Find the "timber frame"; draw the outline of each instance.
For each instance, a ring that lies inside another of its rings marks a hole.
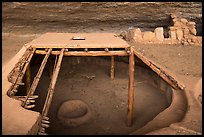
[[[36,107],[34,103],[36,98],[38,98],[38,95],[33,95],[38,85],[44,69],[50,55],[54,55],[58,56],[57,61],[53,69],[53,72],[48,90],[47,96],[44,105],[41,115],[40,124],[38,132],[39,135],[45,135],[45,128],[49,128],[49,119],[48,114],[50,106],[54,93],[55,86],[58,76],[63,58],[65,56],[109,56],[111,61],[109,62],[111,63],[110,74],[111,80],[114,80],[115,73],[114,56],[129,56],[129,80],[128,97],[127,120],[127,126],[132,126],[133,122],[134,86],[134,57],[135,55],[139,58],[148,66],[174,88],[178,88],[182,89],[185,87],[179,83],[171,77],[165,73],[162,69],[158,69],[156,65],[147,59],[134,49],[134,47],[129,46],[126,42],[119,38],[115,35],[110,33],[100,34],[79,34],[79,38],[83,36],[83,39],[72,39],[77,34],[67,33],[47,33],[36,39],[27,44],[26,45],[27,49],[26,51],[14,68],[8,75],[8,79],[12,84],[6,95],[22,101],[22,107],[29,109]],[[30,83],[30,69],[29,65],[32,58],[34,54],[40,54],[45,56],[38,71],[32,83]],[[19,85],[23,85],[26,84],[26,96],[14,96],[18,91]],[[25,83],[22,83],[22,79],[25,74],[26,79]]]

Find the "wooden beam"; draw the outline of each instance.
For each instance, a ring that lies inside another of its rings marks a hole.
[[[20,72],[21,74],[21,72],[23,68],[23,67],[28,59],[30,55],[30,49],[26,49],[25,53],[24,54],[20,59],[13,69],[12,70],[8,75],[8,78],[9,82],[14,83],[15,80],[18,76]]]
[[[45,117],[48,113],[48,112],[51,102],[54,92],[55,86],[59,72],[60,68],[61,68],[61,64],[63,57],[64,50],[63,48],[60,52],[59,58],[57,62],[57,64],[53,73],[50,84],[48,89],[48,93],[45,103],[42,113]]]
[[[133,107],[134,103],[134,53],[132,48],[130,49],[129,64],[129,87],[128,102],[128,107],[127,122],[127,126],[132,126],[133,122],[133,111],[134,105]]]
[[[177,81],[171,76],[166,73],[163,69],[159,67],[154,63],[148,59],[140,53],[138,51],[134,50],[134,54],[140,59],[149,67],[155,72],[163,79],[172,87],[175,89],[179,89],[184,90],[185,86]]]
[[[128,44],[124,44],[118,45],[119,44],[115,45],[106,45],[102,44],[104,45],[94,44],[85,44],[87,45],[83,44],[79,45],[81,44],[75,44],[71,45],[70,43],[70,45],[66,44],[61,45],[57,44],[56,45],[54,44],[37,44],[35,45],[31,44],[27,44],[26,46],[34,48],[38,48],[39,50],[39,48],[43,49],[46,48],[50,48],[54,49],[55,48],[60,49],[58,48],[62,49],[60,48],[67,48],[72,49],[79,48],[77,49],[81,48],[82,49],[87,48],[91,49],[92,48],[96,49],[94,48],[104,48],[102,49],[109,48],[128,48],[129,46]]]
[[[31,73],[30,64],[29,62],[26,72],[26,83],[25,81],[26,87],[26,95],[28,93],[30,88],[31,82]]]
[[[24,65],[23,69],[22,70],[18,75],[15,80],[12,84],[7,93],[8,96],[12,96],[15,95],[16,91],[17,93],[17,88],[19,87],[18,82],[22,83],[23,76],[24,76],[28,66],[34,54],[35,50],[36,49],[32,49],[30,52],[30,54]]]
[[[114,68],[115,70],[114,65],[114,56],[111,56],[111,79],[114,80],[114,74],[115,76]]]
[[[48,127],[50,126],[46,123],[42,121],[46,121],[42,118],[45,117],[47,117],[49,109],[51,105],[51,103],[54,93],[55,85],[57,81],[58,75],[60,70],[63,57],[64,53],[64,49],[65,51],[64,47],[63,49],[61,49],[58,61],[57,60],[57,64],[55,68],[54,66],[54,70],[51,80],[48,90],[47,96],[45,102],[42,112],[42,117],[41,121],[40,126],[39,128],[44,127]],[[43,131],[39,131],[38,133],[45,133],[45,131],[41,132]],[[48,122],[50,121],[45,120]]]
[[[127,52],[125,50],[123,51],[108,51],[110,52],[102,51],[86,51],[88,52],[82,51],[70,51],[66,52],[65,50],[64,55],[65,56],[128,56]],[[45,54],[47,53],[43,50],[36,50],[35,53],[38,54]],[[60,53],[60,51],[52,51],[51,54],[55,55],[59,55]]]
[[[51,53],[52,49],[49,49],[45,56],[43,60],[36,76],[35,77],[30,89],[27,94],[27,96],[25,100],[22,105],[24,107],[25,106],[27,101],[29,97],[33,95],[33,94],[36,89],[41,77],[46,64],[49,57]]]

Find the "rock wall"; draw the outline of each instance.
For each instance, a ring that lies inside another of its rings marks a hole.
[[[9,33],[10,32],[22,32],[27,34],[30,33],[44,33],[48,31],[73,32],[88,32],[97,31],[104,32],[102,31],[120,32],[126,30],[130,27],[137,27],[141,28],[141,31],[152,31],[158,27],[164,27],[165,32],[170,22],[170,14],[175,14],[179,17],[183,17],[190,21],[196,22],[197,36],[202,34],[202,2],[3,2],[2,7],[2,14],[3,32]]]

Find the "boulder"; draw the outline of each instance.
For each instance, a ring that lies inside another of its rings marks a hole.
[[[183,26],[183,23],[179,21],[176,21],[173,25],[177,27],[179,27]]]
[[[196,23],[194,22],[188,22],[187,25],[191,26],[195,26]]]
[[[177,30],[176,33],[177,38],[180,42],[182,40],[183,36],[183,31],[181,30]]]
[[[132,40],[137,41],[141,41],[142,39],[142,33],[140,29],[138,28],[131,28],[128,32],[126,36],[126,40],[131,41]]]
[[[191,38],[192,42],[195,42],[193,43],[197,42],[197,40],[196,36],[193,36],[192,34]]]
[[[196,35],[196,29],[194,28],[189,28],[190,33],[194,35]]]
[[[141,28],[134,28],[133,31],[133,39],[136,41],[141,41],[142,39],[142,33],[140,29]]]
[[[170,26],[169,29],[170,31],[174,31],[177,30],[177,27]]]
[[[188,45],[188,42],[186,40],[182,40],[181,43],[183,45]]]
[[[144,41],[148,41],[149,42],[154,40],[155,38],[155,33],[154,33],[150,31],[146,31],[145,33],[144,31],[142,37]]]
[[[183,18],[181,18],[180,21],[185,24],[188,22],[187,19]]]
[[[186,29],[183,29],[183,35],[184,39],[188,39],[190,35],[190,32],[188,28],[184,28]]]
[[[125,37],[126,40],[129,41],[133,40],[133,28],[129,28],[127,33]]]
[[[154,32],[157,40],[162,41],[164,40],[163,27],[159,27],[155,29]]]
[[[184,28],[186,29],[183,29],[183,34],[185,35],[189,35],[190,33],[189,29],[188,28]]]
[[[169,35],[171,39],[176,39],[176,31],[169,31]]]

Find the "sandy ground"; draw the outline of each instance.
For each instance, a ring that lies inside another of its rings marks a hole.
[[[122,73],[118,73],[119,78],[116,78],[114,82],[111,82],[108,76],[108,67],[110,66],[104,64],[104,69],[100,66],[83,66],[78,65],[74,66],[69,70],[60,72],[61,78],[58,82],[56,89],[57,89],[64,94],[55,94],[55,98],[53,106],[51,110],[51,118],[54,125],[53,127],[52,123],[48,133],[55,133],[60,130],[62,134],[67,134],[67,128],[61,128],[61,126],[56,120],[56,113],[60,103],[65,100],[70,99],[74,99],[78,98],[93,105],[91,105],[95,110],[96,116],[101,118],[99,121],[95,120],[91,125],[92,127],[88,126],[85,128],[79,126],[77,130],[75,129],[70,129],[69,134],[83,134],[89,129],[95,129],[94,131],[90,130],[86,133],[103,134],[117,134],[118,130],[121,134],[126,134],[131,132],[138,128],[148,121],[152,119],[155,115],[167,107],[165,104],[165,100],[162,101],[162,94],[155,94],[154,90],[143,92],[137,94],[144,95],[144,98],[136,98],[137,103],[142,102],[149,95],[149,101],[144,107],[152,108],[154,106],[158,106],[154,109],[150,109],[147,113],[145,110],[147,117],[139,119],[135,119],[136,123],[133,128],[125,128],[124,121],[126,112],[124,111],[126,103],[120,103],[126,100],[125,97],[127,82],[128,84],[127,78],[121,79],[127,72],[122,70]],[[196,83],[202,76],[202,47],[191,46],[175,45],[143,45],[136,43],[129,43],[135,46],[138,51],[143,53],[146,57],[150,58],[159,64],[176,74],[179,78],[185,85],[188,89],[193,89]],[[4,64],[10,60],[21,48],[24,44],[30,41],[39,35],[18,35],[4,34],[2,38],[2,64]],[[99,75],[93,80],[98,84],[90,84],[93,82],[92,80],[89,84],[86,78],[77,79],[84,73],[93,75]],[[66,79],[71,74],[64,74],[71,72],[75,70],[79,73],[69,80],[68,79],[69,84],[65,83]],[[142,109],[136,108],[136,113],[142,117],[144,113],[138,114],[142,112]],[[117,86],[120,85],[117,90],[122,92],[111,91],[112,88]],[[112,117],[108,114],[113,114],[116,116],[111,120],[107,121],[106,119]],[[105,91],[100,89],[95,85],[100,85],[101,87],[105,87]],[[74,92],[72,96],[68,96],[69,92],[68,91]],[[45,85],[41,85],[41,89],[47,89]],[[93,100],[97,99],[99,103],[94,104]],[[48,77],[43,78],[45,84]],[[142,91],[142,87],[138,87],[139,91]],[[101,114],[107,111],[107,115],[103,115]],[[68,68],[66,66],[62,66],[62,69]],[[110,84],[110,87],[106,86]],[[63,95],[67,94],[67,97]],[[125,96],[122,99],[121,96]],[[112,100],[113,97],[116,100]],[[104,102],[105,99],[108,102]],[[159,111],[154,111],[157,109]]]
[[[192,89],[200,78],[202,78],[202,46],[189,46],[191,45],[185,46],[180,44],[174,45],[154,44],[146,44],[134,43],[130,43],[131,45],[135,46],[137,50],[143,54],[143,55],[159,64],[175,74],[178,78],[187,88]]]

